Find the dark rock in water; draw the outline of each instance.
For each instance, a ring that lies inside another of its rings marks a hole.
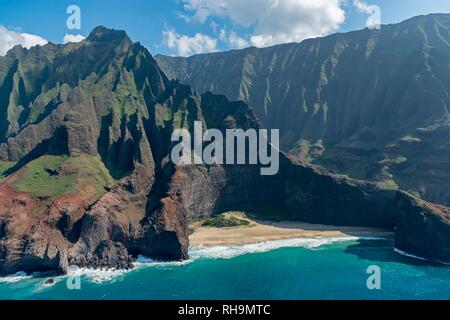
[[[0,275],[18,272],[53,271],[65,274],[71,265],[99,268],[130,268],[139,254],[162,260],[182,260],[188,258],[190,221],[228,211],[248,211],[262,216],[275,215],[279,218],[326,224],[377,227],[400,231],[397,239],[399,247],[433,258],[450,261],[448,234],[449,220],[443,218],[446,209],[411,200],[402,193],[384,189],[372,183],[350,179],[310,165],[281,154],[279,175],[261,177],[259,165],[221,166],[175,166],[168,160],[172,145],[170,138],[174,128],[185,128],[193,132],[193,121],[201,121],[205,128],[225,129],[230,128],[254,129],[262,127],[252,110],[244,102],[230,102],[225,97],[207,93],[200,96],[190,88],[175,81],[169,81],[149,52],[138,43],[132,43],[124,32],[99,27],[83,42],[63,46],[51,44],[26,50],[14,49],[0,60],[0,180]],[[20,85],[20,78],[27,86]]]
[[[50,286],[54,284],[55,284],[55,283],[54,279],[50,279],[46,281],[45,284],[46,286]]]

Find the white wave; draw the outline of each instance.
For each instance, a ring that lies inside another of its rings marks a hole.
[[[24,272],[17,272],[17,273],[3,277],[0,278],[0,283],[11,283],[18,282],[23,280],[30,279],[33,277]]]
[[[183,266],[199,259],[227,259],[246,254],[267,252],[286,247],[302,247],[310,249],[314,249],[329,244],[361,240],[382,240],[387,238],[381,237],[356,237],[348,236],[346,237],[332,237],[326,238],[322,237],[312,238],[299,238],[280,240],[275,240],[252,244],[231,246],[194,246],[190,247],[189,252],[191,259],[182,261],[163,261],[157,260],[140,255],[133,264],[134,268],[129,270],[78,268],[76,267],[70,268],[66,276],[59,277],[55,277],[55,282],[68,277],[85,277],[94,283],[102,283],[116,280],[124,275],[140,268],[154,267]],[[0,282],[16,282],[33,278],[33,275],[28,275],[22,271],[6,277],[0,278]]]
[[[411,254],[394,247],[393,251],[403,256],[419,260],[424,261],[436,263],[441,264],[446,266],[450,266],[450,263],[446,262],[441,262],[443,261],[429,259],[415,255]]]
[[[403,256],[409,257],[412,258],[423,261],[427,261],[428,260],[422,257],[411,254],[403,251],[394,247],[393,251]]]
[[[128,270],[110,269],[102,269],[80,268],[72,268],[68,273],[66,277],[83,277],[83,276],[87,278],[94,283],[100,283],[107,282],[115,280],[119,277],[129,273],[133,269]]]
[[[133,268],[126,270],[115,269],[111,268],[107,269],[79,268],[75,266],[69,268],[68,274],[64,277],[83,277],[88,278],[91,282],[96,283],[100,283],[109,282],[117,280],[126,275],[142,267],[175,266],[179,266],[184,265],[191,262],[193,260],[177,261],[170,261],[166,262],[157,260],[140,255],[133,264]]]
[[[286,247],[302,247],[310,249],[318,248],[324,245],[340,242],[356,241],[361,239],[368,240],[380,240],[385,238],[377,237],[353,237],[350,236],[346,237],[333,237],[325,238],[321,237],[313,238],[298,238],[282,240],[275,240],[252,244],[231,246],[213,246],[215,247],[198,246],[190,248],[190,255],[192,259],[207,258],[216,258],[227,259],[246,254],[267,252]]]
[[[188,259],[190,260],[176,261],[163,261],[147,257],[143,255],[139,255],[135,262],[134,261],[133,265],[135,268],[146,267],[152,267],[177,266],[182,266],[190,263],[194,260]]]
[[[371,240],[380,240],[386,238],[378,237],[355,237],[350,236],[346,237],[332,237],[326,238],[322,237],[312,238],[297,238],[281,240],[273,240],[252,244],[228,246],[190,246],[189,251],[190,259],[183,261],[162,261],[140,255],[133,264],[136,268],[145,267],[183,266],[201,258],[212,259],[225,259],[252,253],[262,253],[286,247],[302,247],[312,249],[320,247],[324,245],[340,242],[356,241],[360,239]]]

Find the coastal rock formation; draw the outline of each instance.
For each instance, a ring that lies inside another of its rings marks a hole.
[[[261,177],[258,165],[217,166],[174,166],[169,157],[173,144],[170,138],[174,129],[184,128],[192,132],[194,121],[202,121],[204,128],[229,129],[261,128],[261,124],[252,110],[243,102],[231,102],[224,96],[207,93],[199,95],[190,87],[167,78],[148,51],[138,43],[133,43],[124,32],[98,27],[81,43],[62,45],[50,44],[28,50],[16,47],[0,60],[0,274],[9,274],[18,271],[55,271],[63,274],[71,266],[129,268],[136,256],[143,255],[158,259],[180,260],[188,258],[189,236],[189,223],[201,217],[206,217],[230,210],[250,211],[262,217],[270,218],[275,215],[279,218],[326,224],[379,227],[393,230],[399,222],[399,247],[424,252],[427,257],[450,261],[445,235],[426,233],[426,239],[433,238],[434,247],[423,246],[423,239],[408,236],[409,228],[407,221],[416,221],[410,232],[429,229],[428,220],[421,220],[423,203],[415,201],[400,201],[397,191],[382,188],[372,183],[350,179],[310,165],[281,154],[279,175]],[[445,231],[448,226],[444,210],[430,205],[426,213],[434,218],[432,228]]]
[[[445,207],[426,202],[422,200],[415,198],[403,192],[398,192],[396,202],[396,209],[398,213],[396,228],[396,248],[405,252],[412,253],[420,257],[444,262],[448,263],[450,254],[450,218],[450,209]]]

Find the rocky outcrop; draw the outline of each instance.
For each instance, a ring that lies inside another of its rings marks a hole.
[[[30,272],[39,271],[55,271],[64,273],[68,268],[67,252],[74,229],[73,219],[77,220],[84,215],[86,208],[86,202],[83,194],[75,196],[61,198],[50,206],[46,212],[36,212],[40,199],[33,199],[29,194],[17,192],[12,185],[22,172],[18,172],[0,184],[0,198],[2,204],[0,208],[0,270],[1,274],[10,274],[20,271]]]
[[[448,263],[450,262],[450,209],[445,207],[426,202],[403,192],[398,192],[396,202],[397,219],[396,230],[396,248],[408,253],[412,253],[421,257]]]

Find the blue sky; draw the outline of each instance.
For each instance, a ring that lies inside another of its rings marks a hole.
[[[154,54],[189,55],[202,52],[227,50],[251,45],[266,46],[283,42],[300,41],[305,38],[364,28],[367,20],[373,11],[368,5],[375,5],[380,8],[382,24],[399,22],[416,15],[440,12],[450,13],[450,0],[262,0],[80,0],[0,0],[0,49],[19,43],[29,45],[47,40],[61,44],[66,34],[87,36],[94,26],[100,25],[126,30],[132,39],[141,42]],[[68,5],[78,5],[81,10],[81,30],[67,30],[66,21],[69,16],[66,12]],[[36,37],[23,35],[23,33],[40,36]]]

